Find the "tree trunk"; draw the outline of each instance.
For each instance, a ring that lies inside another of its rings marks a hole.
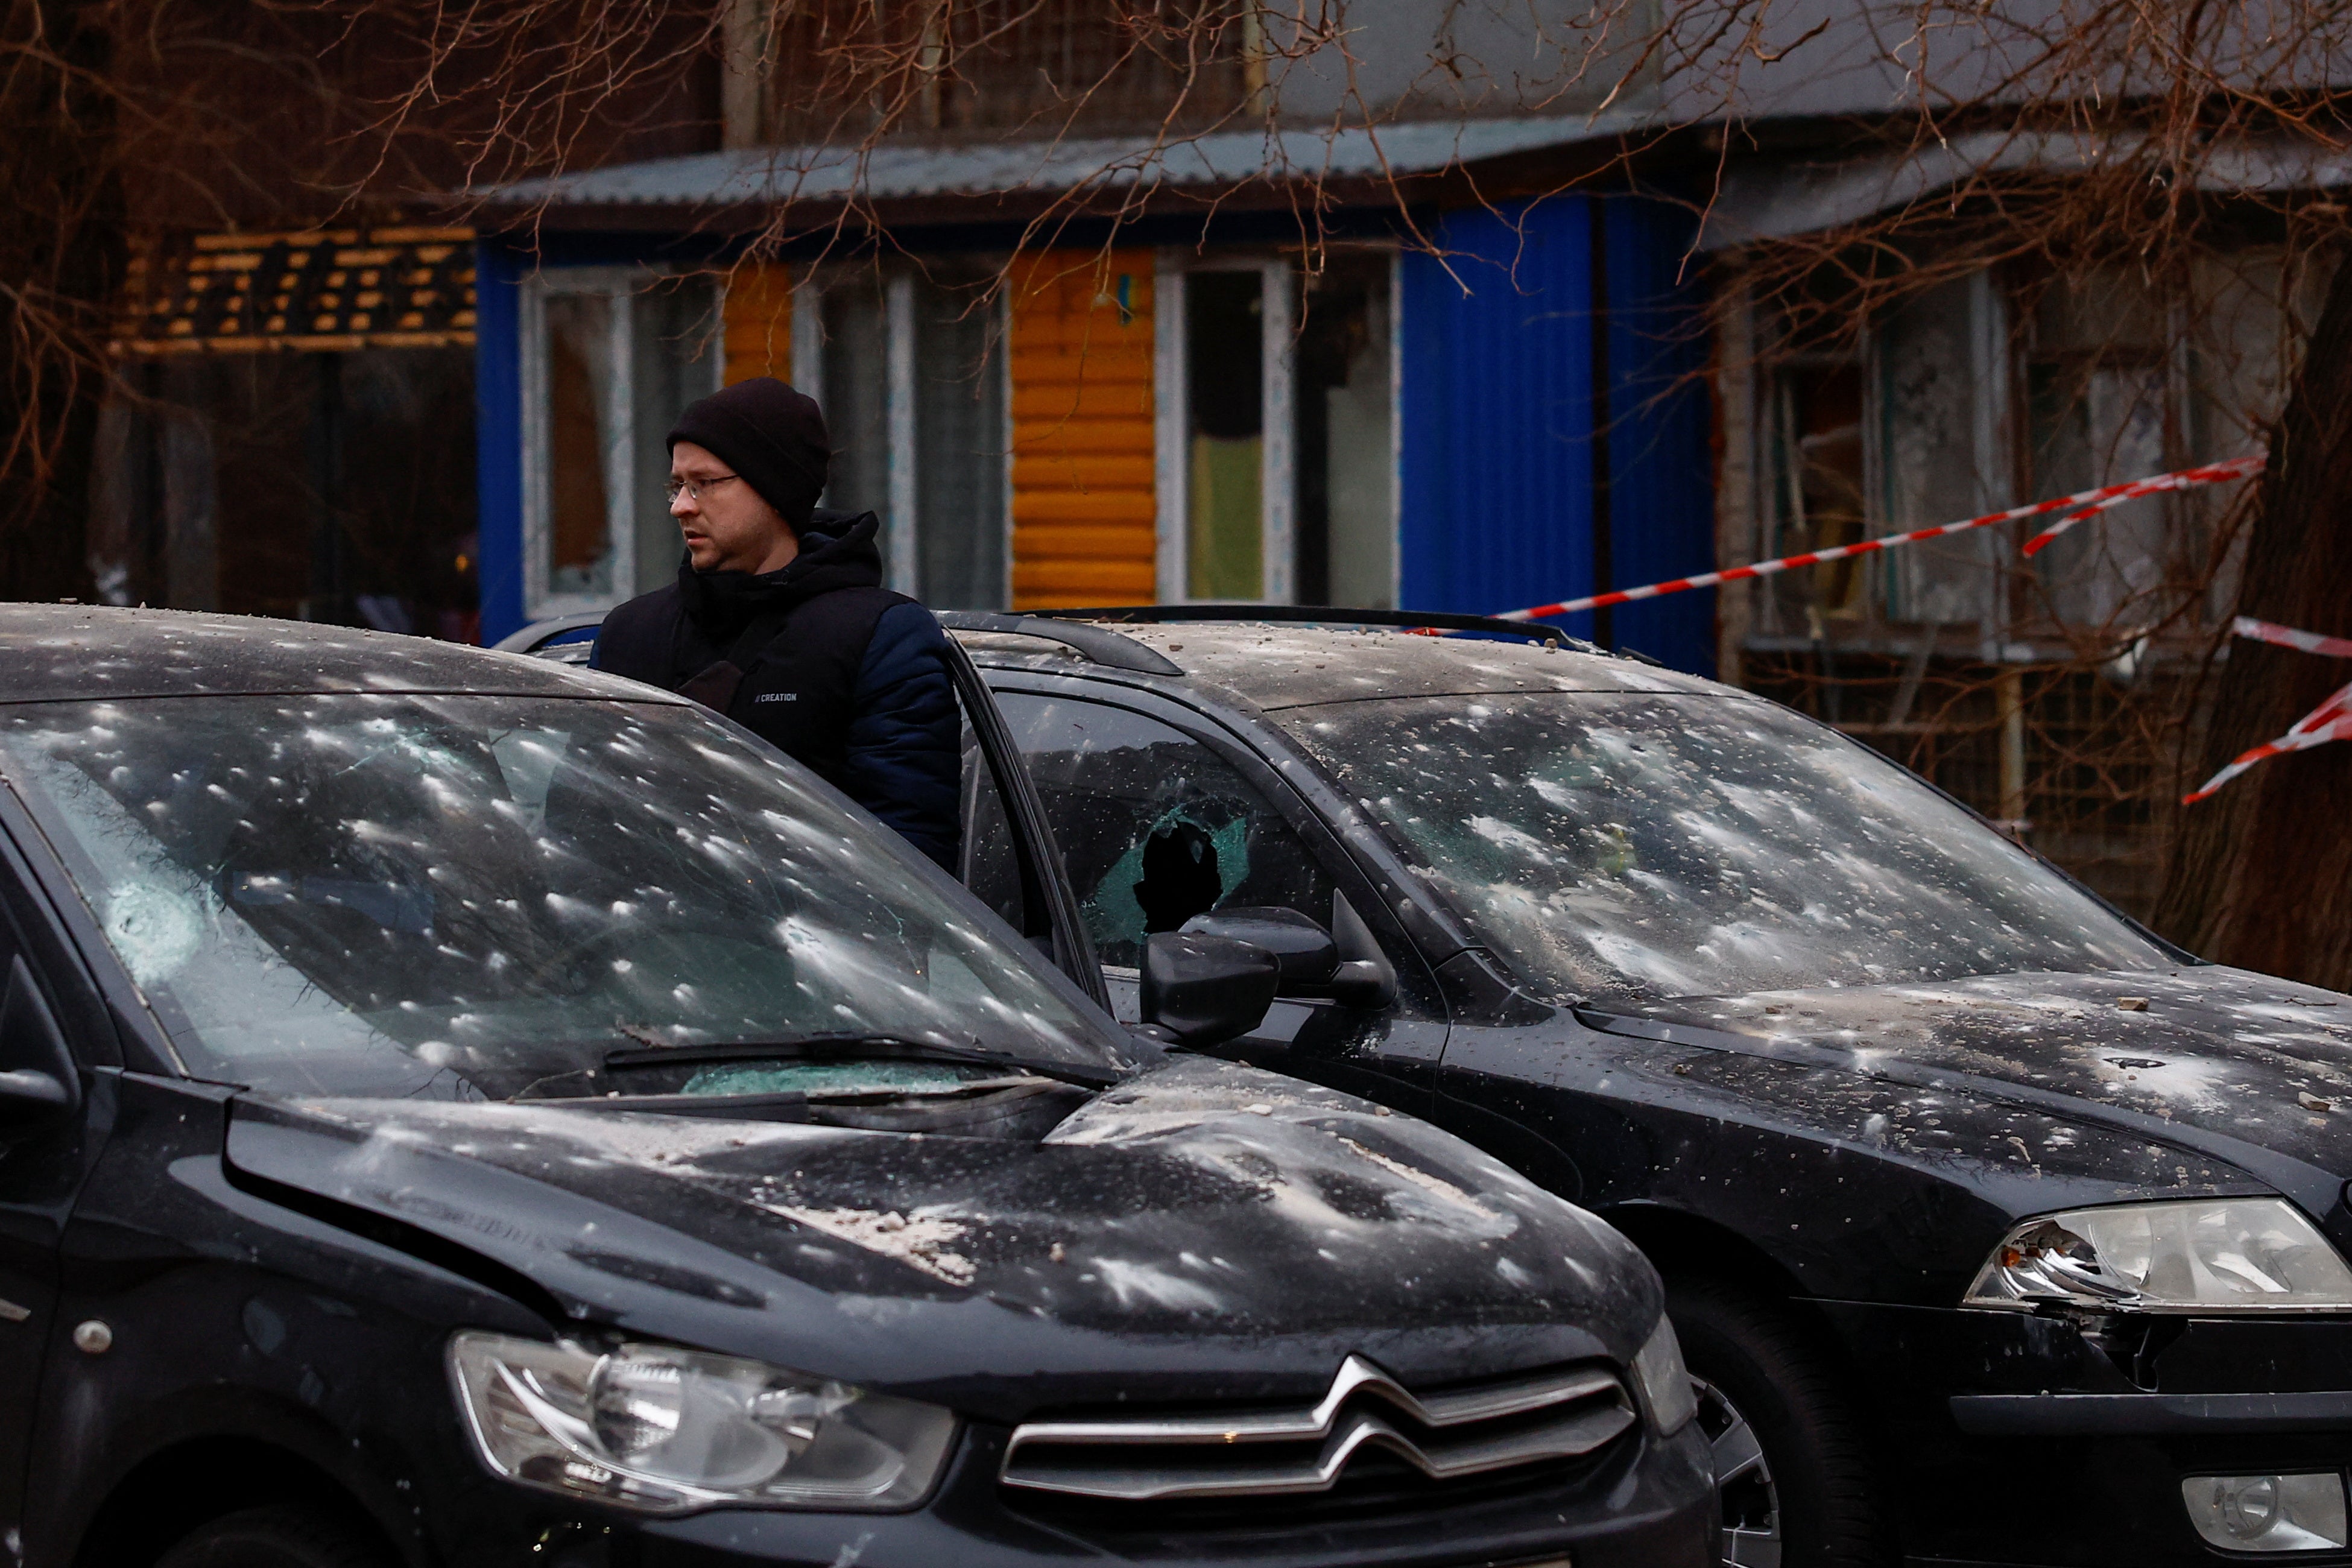
[[[2187,806],[2154,923],[2167,936],[2211,961],[2352,991],[2352,742],[2267,760],[2200,803]],[[2352,636],[2352,264],[2339,267],[2273,437],[2245,562],[2237,613],[2326,635]],[[2192,788],[2246,749],[2278,737],[2352,675],[2352,662],[2237,638],[2219,676],[2200,764],[2190,770]]]
[[[106,325],[123,267],[121,208],[112,159],[114,105],[104,87],[111,57],[107,7],[84,0],[0,0],[0,598],[37,599],[89,595],[85,525],[99,404],[104,396]]]

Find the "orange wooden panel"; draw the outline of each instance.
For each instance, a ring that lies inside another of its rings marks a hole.
[[[770,262],[744,262],[728,279],[723,306],[724,384],[731,384],[764,374],[790,380],[792,286],[786,268]]]
[[[1151,597],[1155,586],[1152,258],[1149,250],[1070,251],[1034,252],[1018,258],[1010,275],[1010,342],[1013,437],[1013,597],[1015,608]]]
[[[1030,560],[1130,559],[1138,550],[1151,545],[1155,537],[1149,520],[1141,523],[1121,526],[1115,524],[1074,525],[1064,523],[1046,523],[1029,529]]]
[[[1085,524],[1124,522],[1150,527],[1156,517],[1156,497],[1151,490],[1097,489],[1085,489],[1014,491],[1013,510],[1016,532],[1024,524],[1057,522]]]
[[[1034,426],[1034,439],[1050,443],[1053,426],[1074,416],[1133,419],[1148,432],[1151,428],[1154,400],[1152,385],[1148,382],[1116,382],[1096,377],[1078,383],[1051,383],[1026,386],[1021,380],[1021,361],[1016,354],[1012,364],[1014,380],[1013,408],[1016,425],[1016,444],[1021,443],[1021,425]]]
[[[1014,599],[1024,609],[1098,603],[1152,603],[1156,588],[1154,566],[1150,563],[1087,562],[1083,563],[1053,561],[1016,565],[1013,575]]]
[[[1150,450],[1136,447],[1130,421],[1123,419],[1084,419],[1021,422],[1015,428],[1016,485],[1022,464],[1040,465],[1034,482],[1070,484],[1068,462],[1117,455],[1149,462]],[[1064,476],[1056,480],[1050,476],[1057,473]]]
[[[1063,487],[1084,489],[1107,489],[1151,492],[1155,483],[1155,468],[1149,458],[1116,447],[1107,452],[1089,451],[1066,438],[1062,444],[1072,449],[1052,454],[1028,453],[1016,458],[1014,475],[1016,487],[1025,482],[1032,488]]]

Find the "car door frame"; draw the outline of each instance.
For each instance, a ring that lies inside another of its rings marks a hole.
[[[1013,838],[1026,925],[1041,911],[1048,921],[1048,931],[1024,930],[1024,937],[1050,936],[1052,961],[1108,1014],[1112,1004],[1099,962],[1042,800],[991,689],[961,644],[950,634],[945,637],[950,679],[979,745],[982,763],[990,768]]]
[[[1263,719],[1223,703],[1197,700],[1192,692],[1097,669],[1052,668],[992,660],[979,666],[992,693],[1084,701],[1120,710],[1169,726],[1233,767],[1278,814],[1386,947],[1422,969],[1434,1016],[1414,1022],[1423,1035],[1402,1057],[1413,1066],[1415,1082],[1401,1083],[1397,1096],[1366,1094],[1404,1110],[1417,1110],[1444,1053],[1452,1026],[1446,986],[1432,954],[1433,942],[1458,952],[1460,931],[1444,911],[1433,910],[1412,885],[1409,869],[1363,815]],[[1244,1043],[1218,1052],[1300,1077],[1317,1077],[1310,1065],[1276,1049],[1252,1050]]]

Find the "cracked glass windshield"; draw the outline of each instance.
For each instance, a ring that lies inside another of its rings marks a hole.
[[[473,696],[321,696],[163,699],[0,710],[0,760],[54,840],[111,942],[196,1075],[288,1092],[498,1099],[648,1047],[867,1035],[1100,1071],[1118,1048],[1070,987],[1024,958],[1016,937],[972,901],[938,885],[914,850],[835,805],[800,771],[687,707]]]
[[[1824,985],[1861,985],[2014,972],[2142,968],[2164,962],[2161,952],[2088,895],[1909,774],[1835,732],[1762,702],[1714,698],[1573,693],[1369,700],[1292,710],[1272,715],[1380,820],[1525,978],[1559,997],[1669,998]]]

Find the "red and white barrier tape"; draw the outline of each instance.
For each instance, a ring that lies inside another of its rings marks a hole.
[[[2341,740],[2352,740],[2352,684],[2347,684],[2296,722],[2283,737],[2245,751],[2196,791],[2183,797],[2184,805],[2205,799],[2235,777],[2271,757]],[[2352,639],[2306,632],[2252,617],[2239,616],[2232,621],[2232,634],[2327,657],[2352,658]]]
[[[2330,657],[2352,658],[2352,638],[2332,637],[2306,632],[2248,616],[2238,616],[2232,622],[2232,631],[2235,636],[2295,648],[2305,652]]]
[[[2248,477],[2260,472],[2266,464],[2266,454],[2252,454],[2240,458],[2158,476],[2110,488],[2110,496],[2064,516],[2026,542],[2021,552],[2030,559],[2075,524],[2095,511],[2147,495]],[[2063,501],[2051,510],[2063,510]]]
[[[2183,797],[2184,805],[2208,797],[2236,776],[2262,762],[2285,752],[2308,749],[2334,741],[2352,739],[2352,684],[2347,684],[2295,723],[2284,736],[2244,752],[2196,791]]]
[[[1492,618],[1522,621],[1575,613],[1802,568],[2011,521],[2059,512],[2070,514],[2027,543],[2026,553],[2032,555],[2080,518],[2152,494],[2237,479],[2260,472],[2266,459],[2263,454],[2252,455],[2079,492],[1960,521],[1687,577],[1549,605],[1500,613]]]

